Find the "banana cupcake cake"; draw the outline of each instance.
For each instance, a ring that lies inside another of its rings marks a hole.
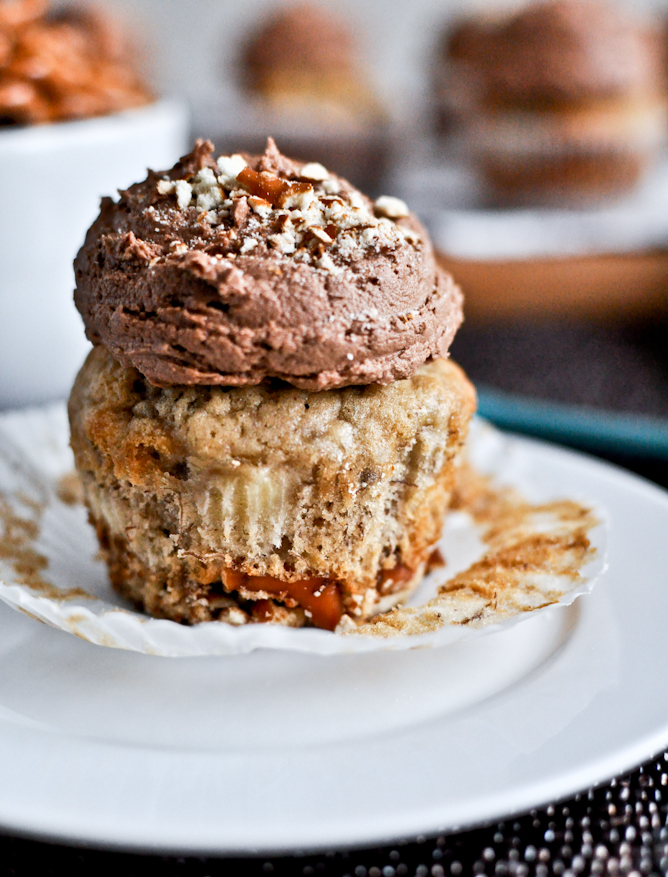
[[[462,318],[462,295],[450,276],[438,269],[427,234],[403,202],[386,196],[373,202],[319,164],[291,161],[270,140],[263,156],[214,156],[212,144],[202,141],[169,172],[153,173],[114,200],[106,199],[75,262],[77,305],[94,348],[77,378],[70,401],[72,444],[87,503],[114,586],[150,614],[186,623],[216,620],[236,624],[268,621],[341,630],[360,623],[405,599],[422,578],[440,533],[475,401],[473,387],[446,353]]]

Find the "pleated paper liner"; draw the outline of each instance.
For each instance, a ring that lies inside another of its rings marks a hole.
[[[69,433],[64,405],[0,416],[0,599],[17,610],[98,645],[172,657],[237,654],[268,648],[327,654],[439,646],[506,627],[553,606],[567,606],[590,590],[606,566],[606,513],[580,497],[561,497],[548,486],[549,479],[527,460],[520,442],[502,435],[481,420],[473,423],[467,464],[463,465],[453,509],[447,517],[439,547],[446,564],[427,575],[409,602],[350,631],[334,633],[313,628],[298,629],[258,623],[235,626],[216,621],[187,626],[141,614],[112,590],[104,564],[97,558],[98,545],[80,497],[69,444]]]

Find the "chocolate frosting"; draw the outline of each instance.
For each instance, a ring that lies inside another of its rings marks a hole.
[[[147,180],[121,193],[118,203],[107,198],[76,259],[76,302],[91,342],[105,345],[122,365],[136,367],[155,385],[246,385],[277,377],[301,388],[319,390],[348,385],[389,382],[410,376],[427,359],[445,356],[462,318],[462,295],[452,279],[437,267],[427,233],[397,199],[379,199],[375,206],[349,184],[314,164],[307,165],[284,158],[270,139],[265,155],[213,159],[211,143],[202,141],[168,173],[150,172]]]
[[[507,102],[574,101],[591,98],[624,96],[660,92],[665,87],[660,42],[636,19],[613,4],[602,0],[549,0],[528,7],[511,17],[495,22],[482,22],[473,32],[476,38],[467,40],[465,58],[473,67],[484,96],[493,101]],[[462,53],[455,52],[455,59]],[[459,45],[455,39],[455,51]]]

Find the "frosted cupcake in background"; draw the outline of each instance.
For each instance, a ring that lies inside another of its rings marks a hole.
[[[326,166],[368,192],[378,192],[391,150],[390,116],[379,96],[353,21],[318,3],[301,2],[282,7],[260,20],[247,34],[238,56],[236,69],[239,94],[223,120],[212,119],[198,130],[214,137],[224,149],[261,152],[268,134],[278,137],[287,153],[305,160],[316,154]]]
[[[460,19],[446,31],[437,50],[437,55],[433,70],[433,87],[434,109],[438,134],[448,135],[455,133],[460,125],[469,117],[477,105],[479,89],[477,85],[479,59],[485,54],[480,45],[486,40],[489,23],[481,17]]]
[[[448,64],[453,92],[463,113],[468,146],[494,198],[504,202],[585,203],[620,195],[633,189],[664,143],[668,118],[663,48],[658,34],[628,13],[602,0],[552,0],[530,6],[510,17],[460,27],[459,39],[451,39]]]
[[[308,115],[348,123],[374,123],[385,115],[369,81],[369,75],[357,58],[356,41],[348,25],[322,6],[305,2],[281,9],[267,20],[248,38],[242,57],[242,75],[244,84],[250,92],[262,98],[274,110],[295,115]]]

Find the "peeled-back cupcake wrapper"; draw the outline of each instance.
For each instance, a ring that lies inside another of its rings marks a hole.
[[[606,567],[606,525],[603,511],[540,492],[540,472],[532,471],[518,446],[481,421],[473,423],[469,452],[474,474],[463,481],[459,509],[448,515],[439,547],[447,564],[426,577],[408,603],[350,632],[339,634],[311,628],[298,629],[259,623],[238,627],[215,621],[188,627],[172,621],[150,618],[134,610],[111,589],[104,564],[97,557],[97,540],[78,497],[63,405],[6,415],[0,420],[0,598],[12,607],[46,623],[100,645],[171,657],[237,654],[264,647],[327,654],[437,646],[508,626],[552,605],[567,606],[590,589]]]

